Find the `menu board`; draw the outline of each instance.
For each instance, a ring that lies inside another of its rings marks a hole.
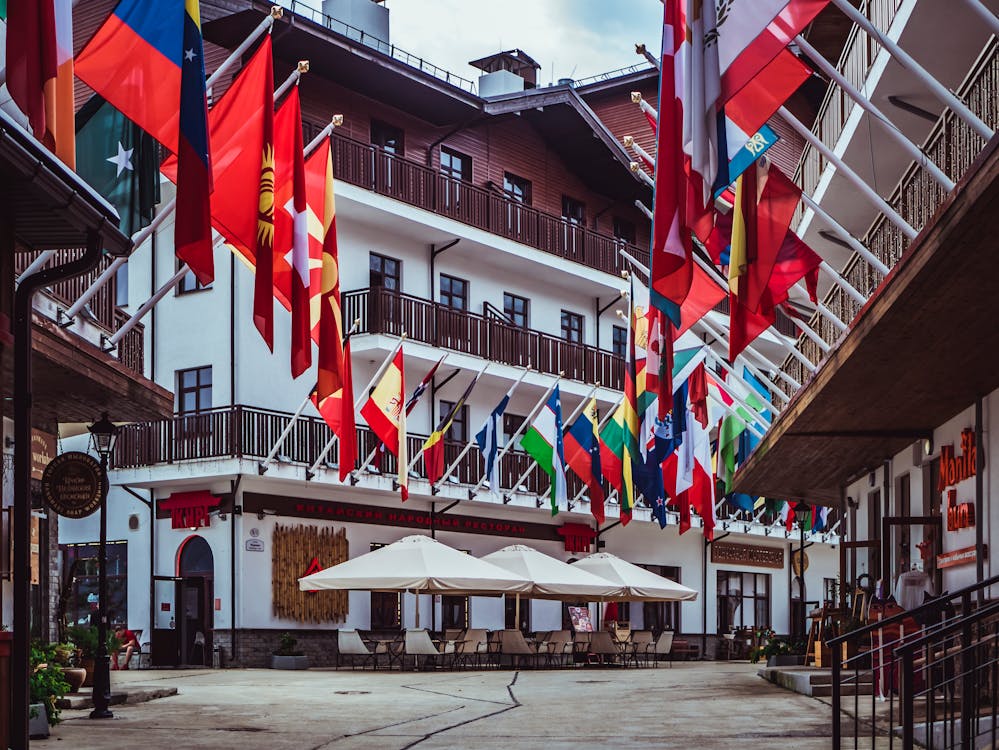
[[[593,632],[593,624],[590,617],[589,607],[583,607],[569,606],[568,611],[574,632]]]

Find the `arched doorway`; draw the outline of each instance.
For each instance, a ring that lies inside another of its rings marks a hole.
[[[178,551],[176,588],[178,644],[180,665],[211,666],[214,589],[214,560],[210,545],[204,538],[194,535],[185,540]]]

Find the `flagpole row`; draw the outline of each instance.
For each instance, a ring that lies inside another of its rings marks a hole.
[[[819,138],[792,113],[785,106],[781,106],[777,112],[791,127],[826,158],[849,181],[855,185],[868,200],[911,240],[916,237],[917,231],[889,204],[838,155]]]
[[[655,184],[652,178],[641,166],[638,162],[632,161],[628,165],[632,173],[635,174],[638,179],[653,189]]]
[[[527,426],[532,421],[559,383],[565,372],[560,372],[539,401],[532,409],[518,428],[499,452],[496,457],[495,461],[499,463]],[[470,497],[475,494],[487,477],[483,475],[473,488],[469,492]],[[490,487],[491,491],[497,491],[501,488],[494,488]]]
[[[596,381],[588,393],[584,396],[582,400],[573,411],[568,418],[563,420],[563,426],[562,431],[564,435],[568,428],[575,420],[586,406],[587,402],[593,395],[600,385],[600,381]],[[552,488],[551,482],[548,487],[540,496],[548,496]],[[528,474],[537,462],[535,460],[527,472]],[[515,486],[519,486],[521,481],[526,478],[526,472],[525,475],[521,480],[517,482]]]
[[[771,425],[762,417],[757,410],[740,397],[736,396],[732,391],[716,378],[712,377],[712,380],[734,400],[742,406],[758,417],[758,423],[766,429]],[[724,362],[714,352],[709,349],[707,354],[715,363],[723,366]],[[731,374],[738,379],[751,391],[755,392],[755,389],[736,373],[732,370]],[[772,403],[768,403],[766,408],[779,413],[779,409],[775,407]]]
[[[658,113],[656,109],[649,104],[642,96],[641,92],[634,91],[630,94],[632,102],[638,105],[642,110],[645,113],[658,122]]]
[[[149,311],[161,299],[183,278],[190,269],[188,264],[184,263],[176,273],[163,285],[141,306],[122,325],[103,345],[104,351],[112,351],[124,337]],[[161,215],[165,218],[167,209],[177,206],[175,198],[163,208]],[[213,244],[213,251],[225,243],[225,238],[220,235]],[[96,281],[87,292],[92,297],[98,288]],[[311,143],[312,148],[303,149],[303,156],[307,156],[316,147]],[[301,74],[297,70],[289,76],[290,80]],[[108,274],[109,269],[100,277],[105,279],[110,278]],[[153,228],[152,224],[145,229]]]
[[[754,418],[748,419],[732,406],[725,403],[709,392],[708,398],[727,412],[741,421],[753,434],[762,439],[764,436],[764,432],[756,426]],[[729,393],[730,397],[733,394]]]
[[[836,233],[844,241],[867,262],[883,276],[887,275],[890,269],[876,256],[844,227],[810,196],[802,191],[801,199],[804,205],[829,224]]]
[[[355,400],[353,407],[355,413],[363,403],[369,391],[385,371],[403,344],[407,334],[404,331],[396,344],[383,361],[361,393]],[[338,439],[338,437],[335,433],[326,444],[313,464],[308,468],[305,476],[314,475],[320,464],[323,462]]]
[[[655,166],[655,158],[639,145],[631,135],[626,135],[622,140],[625,147],[629,148],[647,164],[653,167]]]
[[[867,302],[867,298],[849,282],[846,278],[836,271],[827,261],[823,260],[820,267],[826,274],[831,279],[842,289],[859,305],[863,306]],[[844,329],[846,327],[844,322]]]
[[[765,420],[758,410],[742,398],[736,394],[730,386],[722,380],[712,377],[711,380],[718,386],[719,390],[723,391],[738,405],[747,410],[750,418],[765,430],[769,428],[770,423]],[[733,410],[733,413],[740,417],[743,421],[747,421],[746,416],[742,415],[730,405],[724,405]],[[737,373],[732,372],[731,374],[738,379],[742,380]],[[752,390],[749,385],[742,381],[742,383]]]
[[[599,440],[599,433],[616,411],[624,399],[623,393],[622,395],[611,407],[607,409],[604,415],[599,421],[597,425],[597,434]],[[588,488],[584,485],[573,498],[573,502],[578,501]]]
[[[823,303],[819,302],[816,305],[816,310],[829,320],[840,333],[847,331],[848,325],[842,321],[827,307]]]
[[[896,43],[887,37],[861,13],[851,6],[848,0],[833,0],[833,4],[845,15],[864,30],[895,58],[897,62],[922,81],[943,104],[951,109],[986,141],[990,140],[994,132],[957,97],[948,89],[928,73],[926,69]]]
[[[205,81],[206,89],[211,87],[236,63],[242,60],[244,55],[258,38],[270,32],[276,19],[283,17],[283,10],[280,6],[274,5],[266,16],[243,41],[219,66]]]
[[[423,455],[423,451],[421,450],[414,455],[407,468],[407,473],[411,471],[419,460]],[[484,374],[492,362],[486,361],[484,365],[475,376],[476,380]],[[462,455],[464,455],[463,451]]]
[[[273,460],[304,410],[311,400],[311,393],[305,397],[272,447],[263,461],[259,462],[257,467],[259,476],[267,472],[269,465]]]
[[[798,35],[794,41],[808,56],[809,61],[813,63],[834,82],[859,106],[875,118],[883,122],[888,133],[918,164],[928,171],[935,181],[948,193],[953,189],[956,185],[926,153],[904,135],[886,115],[854,86],[838,69],[824,58],[802,35]]]
[[[451,475],[464,457],[476,444],[475,438],[469,440],[465,447],[453,463],[449,466],[441,477],[432,487],[439,488]],[[529,360],[526,367],[508,391],[508,395],[512,395],[516,388],[531,370],[531,363]]]

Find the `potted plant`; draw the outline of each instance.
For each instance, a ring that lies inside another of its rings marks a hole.
[[[92,680],[94,672],[94,661],[97,656],[98,648],[98,628],[94,626],[75,625],[67,629],[68,636],[77,648],[79,666],[85,669],[87,673],[83,686],[92,686]],[[120,640],[109,630],[107,637],[107,654],[112,654],[121,647]]]
[[[69,692],[75,693],[79,691],[88,675],[85,669],[76,665],[78,649],[73,642],[53,644],[52,648],[55,662],[61,670],[70,688]]]
[[[804,644],[798,641],[792,641],[788,638],[777,637],[771,629],[759,632],[758,637],[760,645],[750,651],[750,659],[754,664],[765,658],[767,667],[784,666],[795,666],[804,664]]]
[[[280,637],[280,643],[278,648],[272,653],[271,662],[271,668],[276,669],[283,669],[298,670],[307,669],[309,665],[307,656],[300,650],[296,649],[297,641],[289,632],[285,632]]]
[[[31,709],[29,716],[29,733],[32,738],[49,736],[49,725],[54,725],[60,721],[59,710],[54,703],[69,691],[70,686],[66,680],[61,668],[56,663],[56,646],[51,644],[35,643],[31,645],[30,660],[29,690]]]

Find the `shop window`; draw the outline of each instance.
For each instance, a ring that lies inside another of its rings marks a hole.
[[[99,548],[97,543],[61,545],[63,558],[64,580],[69,581],[69,589],[65,601],[65,617],[68,625],[97,626],[98,610]],[[106,546],[108,602],[107,611],[109,624],[127,623],[127,541],[108,541]]]
[[[665,630],[671,630],[675,632],[680,632],[680,602],[644,602],[643,606],[643,625],[645,630],[650,630],[657,635]],[[674,566],[652,565],[641,565],[639,566],[659,575],[680,583],[680,568]]]
[[[512,325],[523,328],[528,328],[529,312],[529,299],[509,293],[504,293],[503,299],[504,305],[504,313],[507,319]]]
[[[767,628],[771,627],[770,575],[724,571],[717,571],[717,624],[719,633],[727,633],[739,628]]]
[[[466,629],[469,625],[469,596],[457,596],[443,595],[441,598],[441,610],[442,614],[441,618],[442,628],[447,629]]]

